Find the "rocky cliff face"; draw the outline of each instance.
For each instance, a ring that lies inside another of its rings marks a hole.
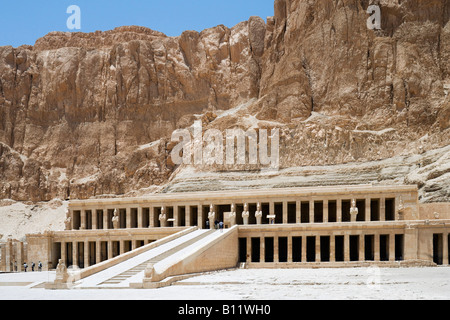
[[[168,37],[161,33],[140,27],[122,27],[108,32],[84,33],[52,33],[38,40],[34,47],[0,47],[0,197],[21,200],[48,200],[58,197],[84,198],[105,195],[124,195],[140,189],[151,192],[164,185],[180,171],[169,159],[171,149],[170,136],[174,129],[190,127],[195,119],[203,119],[204,129],[280,127],[280,158],[283,170],[290,167],[343,165],[351,171],[357,171],[361,163],[408,156],[408,168],[419,166],[426,153],[450,145],[450,102],[443,87],[450,82],[450,1],[444,0],[339,0],[275,0],[275,16],[266,20],[254,17],[231,28],[220,26],[199,32],[187,31],[178,37]],[[425,201],[450,201],[450,169],[439,163],[439,170],[432,170],[434,182]],[[381,30],[369,30],[366,26],[368,5],[380,5],[382,21]],[[404,178],[394,175],[397,183],[418,183],[422,189],[426,184],[412,179],[407,170]],[[440,155],[424,165],[432,165],[444,156]],[[304,176],[304,171],[298,170],[298,177]],[[353,183],[368,182],[356,178]],[[389,161],[380,163],[389,167]]]

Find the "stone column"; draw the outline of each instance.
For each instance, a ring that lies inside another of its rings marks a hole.
[[[380,261],[380,234],[375,234],[374,237],[374,261]]]
[[[125,253],[125,245],[124,241],[125,242],[124,240],[120,240],[119,243],[120,247],[119,250],[119,254],[121,255]]]
[[[1,257],[6,257],[6,248],[5,244],[0,244],[0,253]],[[1,258],[3,259],[0,259],[0,271],[6,272],[6,268],[5,259]]]
[[[143,228],[143,208],[140,206],[138,206],[137,211],[137,220],[138,218],[137,224],[138,228]]]
[[[20,242],[16,242],[16,251],[15,260],[11,262],[13,262],[13,270],[15,273],[16,269],[14,263],[15,261],[17,264],[17,270],[19,270],[19,268],[22,264],[22,257],[24,257],[24,246],[23,242],[19,241]],[[36,262],[36,268],[37,270],[37,266],[38,262]],[[45,268],[48,267],[44,265],[43,267]]]
[[[288,263],[289,263],[293,262],[293,258],[292,249],[293,251],[292,242],[292,236],[288,236],[288,241],[287,239],[288,243],[287,245],[288,249],[287,247],[288,253],[288,259],[287,257]]]
[[[251,237],[247,237],[247,255],[246,259],[247,263],[251,262],[253,260],[251,259],[252,253],[252,244]]]
[[[315,261],[317,262],[321,262],[321,239],[320,235],[316,235],[318,236],[315,236]]]
[[[113,258],[113,242],[110,240],[108,240],[108,254],[107,252],[108,260],[109,260]]]
[[[101,241],[102,240],[98,239],[96,241],[96,264],[100,263],[101,261]]]
[[[107,208],[103,208],[103,228],[104,230],[108,230],[109,221],[108,220],[108,210]]]
[[[81,210],[80,215],[81,224],[80,229],[82,230],[86,230],[86,210]]]
[[[92,211],[91,209],[92,219],[92,228],[93,230],[97,230],[98,229],[97,224],[98,226],[97,219],[97,209],[93,209]]]
[[[365,261],[365,238],[364,234],[360,234],[359,237],[359,261]]]
[[[198,227],[201,229],[203,229],[203,223],[204,225],[203,217],[203,213],[202,215],[203,210],[203,206],[200,204],[196,207],[198,207],[197,214],[198,218],[197,219],[198,223]]]
[[[13,253],[13,249],[12,240],[10,239],[8,239],[6,245],[6,256],[1,258],[4,259],[5,259],[6,267],[6,272],[11,272],[13,271],[12,267],[13,263],[12,259]],[[31,268],[31,262],[29,265],[30,265]]]
[[[367,222],[371,221],[371,198],[369,197],[368,196],[365,200],[365,221]]]
[[[314,203],[314,199],[310,199],[309,202],[309,213],[310,223],[314,223],[314,207],[315,209]]]
[[[191,221],[191,209],[190,205],[186,205],[185,208],[185,216],[186,226],[190,227],[192,222]]]
[[[308,262],[307,261],[307,236],[302,236],[302,246],[301,259],[302,263]]]
[[[448,234],[444,233],[443,236],[443,263],[444,265],[448,265],[450,264],[449,257],[449,249]]]
[[[279,240],[278,236],[274,236],[274,263],[278,263],[279,261]]]
[[[288,222],[288,203],[287,201],[283,201],[282,206],[283,206],[282,210],[283,216],[282,218],[283,224],[287,224]]]
[[[299,224],[301,223],[301,201],[296,201],[296,223]]]
[[[87,239],[84,243],[84,268],[86,268],[90,266],[90,247],[89,242]]]
[[[67,242],[63,241],[61,243],[61,258],[63,262],[67,265],[67,252],[66,243]]]
[[[380,199],[380,221],[386,221],[386,200],[384,197]]]
[[[72,258],[73,262],[73,266],[79,266],[78,259],[78,241],[77,243],[76,241],[72,243],[73,259]]]
[[[323,221],[324,223],[328,223],[329,219],[329,201],[328,199],[324,199],[323,202]]]
[[[389,260],[390,262],[394,262],[395,260],[395,234],[391,233],[393,234],[389,234]]]
[[[330,235],[330,262],[334,262],[336,261],[335,252],[336,251],[335,246],[335,235],[331,234],[333,235]]]
[[[174,220],[173,225],[174,227],[178,227],[179,225],[179,207],[178,205],[174,205],[173,208],[173,218]]]
[[[344,261],[346,262],[350,261],[350,236],[347,234],[345,234],[344,237]]]
[[[260,263],[264,263],[265,261],[265,239],[266,238],[262,237],[260,239]]]
[[[151,206],[149,208],[149,228],[154,228],[155,226],[155,222],[154,224],[155,218],[155,207]]]
[[[342,222],[342,199],[337,199],[336,202],[336,214],[337,222]]]
[[[269,202],[269,215],[275,215],[275,205],[273,201]]]
[[[126,209],[126,227],[127,229],[131,229],[131,209],[132,208],[128,207]]]

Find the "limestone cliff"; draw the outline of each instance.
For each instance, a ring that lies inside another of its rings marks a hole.
[[[171,181],[177,181],[176,174],[188,169],[175,167],[168,158],[171,150],[170,136],[174,129],[190,127],[195,119],[202,119],[206,128],[281,127],[281,170],[293,167],[312,166],[348,170],[349,179],[336,179],[333,184],[393,181],[400,183],[417,183],[426,201],[450,201],[450,170],[447,164],[448,153],[443,152],[450,142],[450,102],[443,87],[450,82],[450,0],[275,0],[275,15],[264,20],[254,17],[231,28],[220,26],[199,32],[187,31],[177,37],[168,37],[161,33],[140,27],[121,27],[111,31],[86,34],[54,32],[38,40],[34,46],[0,47],[0,197],[18,200],[43,200],[129,194],[141,189],[151,192]],[[366,23],[369,15],[366,11],[370,4],[380,5],[382,21],[381,30],[368,30]],[[369,178],[360,180],[361,163],[380,161]],[[398,156],[408,159],[405,171],[386,174],[398,167]],[[297,186],[304,180],[305,170],[297,170]],[[331,183],[329,179],[318,178],[314,184]],[[425,167],[430,174],[413,175]],[[189,176],[205,176],[201,169]]]

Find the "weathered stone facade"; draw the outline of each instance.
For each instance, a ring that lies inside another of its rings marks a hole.
[[[104,262],[191,227],[207,228],[207,221],[224,221],[226,229],[237,225],[232,246],[226,245],[227,254],[235,260],[235,267],[240,262],[251,268],[266,267],[329,267],[362,266],[373,263],[392,266],[414,264],[449,264],[450,204],[419,204],[417,186],[361,186],[276,189],[228,192],[159,194],[141,198],[70,201],[66,222],[67,230],[27,236],[27,258],[31,261],[42,261],[45,269],[54,269],[61,258],[67,267],[74,265],[85,268]],[[116,227],[112,222],[114,216],[119,217]],[[214,265],[219,270],[221,265]]]

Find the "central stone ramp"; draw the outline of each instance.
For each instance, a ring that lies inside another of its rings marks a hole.
[[[155,264],[182,250],[187,247],[206,237],[214,231],[213,229],[208,231],[199,231],[200,234],[194,238],[186,241],[179,245],[171,249],[167,250],[167,251],[144,262],[116,276],[101,283],[100,285],[109,284],[119,284],[141,272],[145,271],[146,268],[149,263]]]
[[[129,288],[129,280],[138,275],[142,279],[146,266],[150,263],[155,264],[200,241],[215,232],[215,230],[197,230],[179,238],[157,247],[112,267],[85,278],[78,282],[75,288]]]

